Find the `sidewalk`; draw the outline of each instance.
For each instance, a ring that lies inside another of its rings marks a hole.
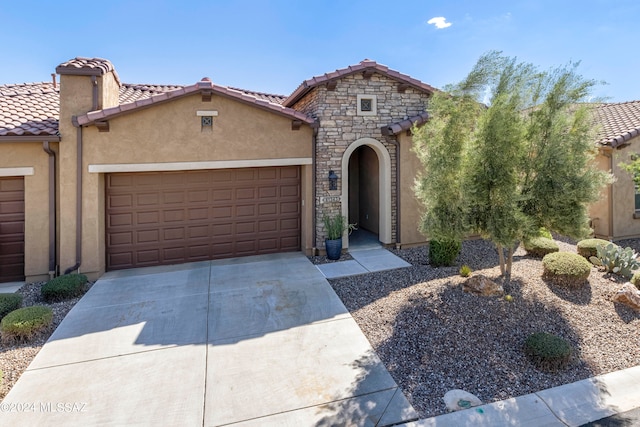
[[[631,368],[522,396],[461,411],[408,423],[401,425],[405,427],[491,427],[511,426],[540,427],[544,426],[575,427],[616,415],[612,424],[603,423],[594,425],[611,426],[629,426],[636,425],[640,414],[633,410],[640,407],[640,366]]]

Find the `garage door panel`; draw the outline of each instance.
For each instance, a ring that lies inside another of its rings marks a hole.
[[[163,204],[167,205],[168,204],[184,204],[185,200],[185,196],[184,192],[180,191],[170,191],[172,192],[167,192],[163,193]]]
[[[278,204],[276,203],[260,203],[258,206],[258,214],[262,216],[263,215],[274,215],[278,213]]]
[[[190,239],[207,238],[209,235],[209,226],[207,225],[192,225],[187,227],[188,232],[187,234],[187,238]]]
[[[183,227],[179,228],[165,229],[163,234],[163,238],[165,241],[174,240],[185,240],[185,231]]]
[[[133,205],[133,195],[129,194],[123,195],[112,195],[107,198],[107,208],[131,208]]]
[[[252,204],[253,205],[241,205],[237,206],[235,212],[235,216],[239,218],[254,217],[257,215],[257,210],[256,206]]]
[[[115,213],[107,217],[107,226],[110,227],[124,226],[129,227],[133,225],[133,214],[129,213],[123,213],[119,214]]]
[[[178,210],[164,210],[163,213],[163,221],[166,222],[184,222],[185,218],[185,214],[184,210],[180,209]]]
[[[143,194],[139,194],[137,198],[136,197],[136,202],[138,207],[143,207],[158,206],[160,203],[160,197],[159,193],[145,193]]]
[[[24,197],[24,177],[0,177],[0,282],[19,281],[24,280],[24,242],[25,234]]]
[[[229,188],[224,188],[226,189],[220,189],[212,190],[212,195],[214,203],[215,202],[227,203],[233,200],[233,190]]]
[[[136,225],[140,225],[159,224],[160,222],[160,212],[156,211],[149,211],[145,212],[141,212],[137,213],[136,220]]]
[[[159,263],[161,259],[160,256],[160,249],[152,249],[140,249],[135,252],[138,264],[153,264],[155,265]]]
[[[256,196],[256,189],[254,188],[240,188],[236,190],[236,200],[255,200]]]
[[[107,266],[109,270],[142,266],[167,264],[284,251],[300,250],[300,178],[299,167],[281,167],[169,172],[110,174],[106,178],[107,218]]]
[[[236,223],[235,224],[235,233],[239,235],[248,234],[255,234],[257,230],[256,223],[257,222],[238,222]]]
[[[125,232],[113,232],[108,235],[108,240],[107,242],[108,246],[115,247],[120,245],[124,245],[129,246],[133,243],[134,239],[133,238],[133,231],[127,231]]]

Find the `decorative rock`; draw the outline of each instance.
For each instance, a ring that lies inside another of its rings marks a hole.
[[[632,308],[632,309],[640,311],[640,291],[635,286],[630,283],[625,283],[623,286],[616,294],[613,298],[613,302],[618,302],[626,305]]]
[[[468,292],[482,296],[501,296],[504,294],[504,290],[502,286],[494,282],[486,277],[482,275],[477,275],[469,278],[463,285],[463,291]]]
[[[463,390],[458,389],[454,389],[449,391],[444,395],[443,399],[449,411],[457,411],[467,409],[473,407],[482,405],[482,402],[479,398],[472,394]]]

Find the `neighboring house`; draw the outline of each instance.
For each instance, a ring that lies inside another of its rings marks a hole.
[[[591,206],[590,213],[595,236],[611,240],[640,237],[640,194],[634,185],[631,175],[620,167],[620,163],[628,163],[636,156],[640,155],[640,100],[631,102],[602,104],[596,107],[596,118],[601,127],[598,142],[599,150],[596,162],[601,169],[611,171],[617,180],[606,188],[601,199]]]
[[[435,88],[370,60],[305,81],[288,97],[218,86],[206,78],[190,86],[131,85],[122,83],[111,62],[97,58],[75,58],[56,67],[61,82],[23,84],[0,86],[0,281],[45,279],[56,274],[78,270],[94,278],[110,270],[287,251],[322,252],[324,238],[322,215],[341,213],[376,235],[384,245],[415,245],[426,240],[417,230],[421,210],[411,190],[420,163],[412,152],[411,126],[427,121],[426,104]],[[329,176],[337,177],[336,189],[331,189]],[[344,246],[348,248],[349,237],[344,235]]]

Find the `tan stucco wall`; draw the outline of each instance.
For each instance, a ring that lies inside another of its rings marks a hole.
[[[82,76],[60,75],[60,111],[59,130],[61,137],[59,159],[59,223],[59,261],[61,274],[76,263],[76,186],[77,132],[72,123],[72,116],[82,114],[90,110],[92,106],[92,86],[90,76]]]
[[[0,147],[0,169],[12,168],[33,167],[33,175],[24,176],[25,194],[25,271],[26,281],[30,282],[44,280],[48,278],[49,247],[48,243],[49,229],[49,204],[48,155],[43,151],[41,142],[1,142]]]
[[[611,198],[612,186],[608,184],[601,192],[600,199],[589,207],[589,215],[591,219],[593,231],[594,235],[599,238],[610,239],[612,238],[611,224],[610,222]],[[600,151],[595,160],[597,168],[604,171],[611,171],[611,151]]]
[[[620,167],[620,163],[631,162],[631,155],[636,154],[640,154],[640,137],[636,137],[630,141],[629,145],[617,150],[613,150],[613,173],[617,180],[613,185],[613,239],[640,237],[640,218],[634,218],[635,208],[635,193],[633,181],[631,175]]]
[[[93,126],[83,128],[83,260],[81,270],[89,275],[102,273],[105,267],[104,173],[88,173],[89,165],[119,165],[123,164],[226,161],[301,158],[312,158],[312,129],[306,125],[295,131],[291,130],[291,119],[230,99],[213,95],[212,102],[204,102],[198,94],[181,98],[143,110],[114,118],[109,121],[110,132],[100,132]],[[302,250],[307,252],[311,250],[311,225],[311,166],[302,166],[302,194],[304,199],[302,221]],[[218,112],[211,130],[202,131],[201,120],[195,113],[200,110],[214,110]]]
[[[421,168],[421,164],[415,153],[412,152],[413,142],[411,137],[404,133],[398,136],[400,148],[400,180],[401,202],[401,245],[413,245],[426,242],[426,238],[418,230],[419,225],[422,213],[422,208],[413,191],[415,180]]]

